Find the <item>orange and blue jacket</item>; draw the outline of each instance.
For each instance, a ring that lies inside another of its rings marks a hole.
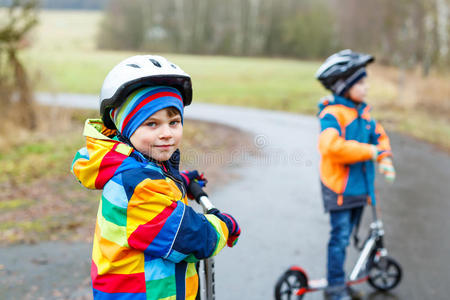
[[[385,131],[381,125],[371,118],[369,112],[371,108],[365,103],[358,104],[341,96],[333,95],[323,99],[319,105],[319,115],[321,129],[318,146],[321,155],[320,168],[321,185],[325,211],[339,210],[362,206],[368,203],[375,204],[374,184],[375,178],[375,168],[373,158],[373,145],[377,145],[378,153],[378,160],[392,155],[389,139]]]
[[[86,147],[77,152],[72,164],[72,172],[86,188],[103,190],[98,211],[93,246],[91,275],[92,279],[94,299],[149,299],[156,300],[167,299],[174,300],[195,299],[198,288],[198,276],[194,265],[198,260],[216,255],[224,246],[228,237],[228,230],[225,224],[214,215],[197,213],[188,206],[184,184],[178,170],[179,158],[179,151],[175,152],[169,161],[161,163],[150,161],[137,151],[115,138],[115,132],[105,128],[101,120],[87,120],[84,133],[86,137]]]

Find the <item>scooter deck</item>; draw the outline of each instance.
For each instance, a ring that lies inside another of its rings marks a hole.
[[[308,286],[303,288],[298,289],[295,293],[292,294],[296,295],[302,295],[307,293],[316,291],[320,290],[324,290],[328,288],[328,283],[327,279],[323,278],[319,279],[315,279],[308,281]],[[365,276],[353,281],[347,281],[345,284],[348,286],[360,283],[367,281],[368,277],[369,276]]]

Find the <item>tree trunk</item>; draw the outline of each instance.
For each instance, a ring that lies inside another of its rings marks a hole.
[[[449,32],[449,21],[448,23],[449,15],[449,5],[446,0],[436,0],[437,22],[437,31],[439,43],[439,56],[440,60],[445,62],[448,61],[449,47],[449,40],[448,36]]]
[[[24,68],[21,63],[18,59],[15,50],[11,49],[9,52],[9,58],[10,62],[14,69],[14,75],[18,90],[19,100],[18,102],[20,110],[21,110],[19,119],[24,127],[28,129],[32,130],[36,129],[37,125],[36,118],[33,107],[33,94],[31,89],[29,83],[28,77]]]

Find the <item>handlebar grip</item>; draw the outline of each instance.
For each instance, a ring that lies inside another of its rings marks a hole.
[[[202,188],[195,180],[191,180],[190,184],[189,184],[188,188],[190,192],[198,204],[199,202],[200,204],[200,197],[204,196],[208,197],[208,196],[204,190]]]

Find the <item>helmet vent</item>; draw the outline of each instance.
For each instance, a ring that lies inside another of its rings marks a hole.
[[[177,69],[177,66],[173,64],[171,64],[171,67],[175,69]]]
[[[161,65],[157,60],[153,59],[149,59],[153,64],[154,65],[157,67],[161,68]]]
[[[134,68],[141,68],[141,67],[135,64],[128,64],[126,65]]]

